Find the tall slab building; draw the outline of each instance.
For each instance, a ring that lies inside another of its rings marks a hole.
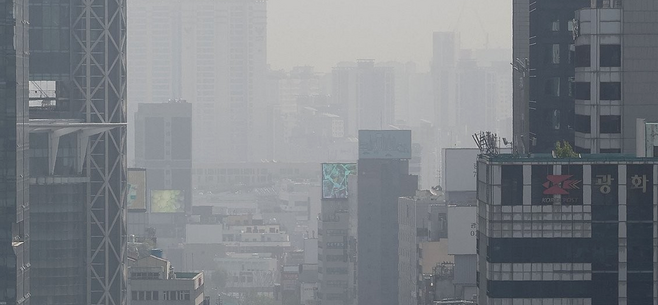
[[[636,119],[645,119],[649,122],[656,122],[658,118],[658,105],[655,101],[658,89],[655,85],[658,81],[658,12],[658,7],[654,1],[645,0],[598,1],[587,8],[579,10],[576,14],[574,35],[575,39],[575,148],[581,152],[590,153],[635,153]]]
[[[31,234],[38,241],[29,247],[36,255],[33,260],[34,280],[39,286],[31,292],[35,302],[41,304],[126,304],[126,271],[124,263],[126,259],[126,60],[126,4],[124,0],[92,1],[68,0],[30,0],[30,80],[35,82],[37,95],[34,99],[37,103],[30,108],[30,126],[31,142],[36,149],[30,155],[35,162],[30,171],[38,175],[30,179],[30,195],[36,198],[33,216],[39,220],[30,224]],[[54,92],[48,93],[37,83],[50,83]]]
[[[418,186],[418,176],[409,175],[409,159],[411,159],[411,130],[360,130],[359,135],[359,152],[357,184],[357,274],[357,296],[358,304],[380,304],[391,305],[398,304],[398,266],[399,262],[398,249],[398,212],[398,197],[414,196]]]
[[[4,1],[0,5],[1,16],[0,23],[3,33],[0,43],[0,89],[0,205],[0,304],[31,304],[29,238],[30,233],[29,218],[29,159],[27,155],[29,146],[27,129],[28,109],[28,3],[22,0]]]
[[[574,143],[574,99],[572,89],[574,73],[574,46],[572,30],[575,11],[590,5],[591,0],[545,0],[539,1],[513,0],[513,64],[515,68],[513,75],[513,138],[515,149],[521,152],[550,152],[557,141],[565,140]]]

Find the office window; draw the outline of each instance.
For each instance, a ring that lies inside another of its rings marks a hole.
[[[621,100],[621,83],[619,82],[601,82],[600,85],[600,100]]]
[[[621,45],[600,45],[600,67],[621,67]]]
[[[617,115],[603,115],[601,116],[600,117],[600,133],[620,133],[621,131],[621,116]]]
[[[583,45],[581,46],[576,46],[575,49],[575,66],[578,67],[589,67],[591,66],[591,62],[590,45]]]
[[[554,77],[546,80],[545,85],[545,94],[551,96],[556,96],[554,97],[560,96],[560,78],[558,77]]]
[[[574,97],[575,91],[575,78],[573,77],[569,77],[568,80],[568,96],[570,97]]]
[[[575,46],[574,44],[570,44],[569,46],[568,61],[569,64],[574,64],[575,56]]]
[[[551,31],[556,32],[558,32],[560,29],[560,21],[559,19],[556,19],[552,20],[550,25],[551,29]]]
[[[591,97],[590,87],[590,83],[588,82],[575,82],[575,90],[574,95],[575,99],[584,100],[589,100]]]
[[[511,165],[502,167],[501,190],[501,205],[523,205],[523,167],[519,165]]]
[[[574,128],[576,132],[587,133],[591,133],[591,117],[587,115],[577,115],[579,114],[575,115],[575,128]]]
[[[550,126],[555,130],[559,130],[561,126],[560,120],[561,122],[560,114],[560,110],[554,109],[556,110],[549,110],[549,113],[548,118]]]
[[[546,46],[545,55],[545,59],[546,63],[555,64],[559,64],[560,62],[560,45],[558,44],[549,44]]]

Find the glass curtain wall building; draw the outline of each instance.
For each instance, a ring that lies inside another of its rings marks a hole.
[[[32,263],[38,288],[31,293],[39,304],[126,304],[126,273],[124,264],[126,256],[126,186],[126,54],[126,4],[124,0],[91,1],[71,0],[32,0],[29,5],[30,23],[30,81],[54,83],[54,94],[40,94],[30,109],[30,123],[31,143],[35,149],[29,154],[35,163],[30,170],[35,175],[30,182],[33,187],[29,194],[36,199],[33,215],[37,221],[31,224],[32,234],[38,241],[30,247],[37,255]]]

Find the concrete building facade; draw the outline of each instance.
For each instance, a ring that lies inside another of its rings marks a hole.
[[[655,304],[658,300],[655,290],[658,267],[656,261],[658,186],[658,162],[652,158],[640,158],[618,155],[603,154],[599,155],[584,155],[580,158],[557,159],[547,155],[536,155],[529,157],[515,157],[511,155],[481,156],[478,161],[478,289],[479,304],[508,304],[529,302],[535,304]]]
[[[200,305],[204,304],[204,289],[205,285],[203,272],[173,272],[173,266],[166,260],[152,255],[135,261],[130,261],[129,274],[129,286],[130,304],[135,305],[155,305],[159,304],[186,305]]]
[[[576,147],[579,151],[587,153],[635,153],[636,119],[641,118],[656,121],[656,106],[651,102],[646,102],[656,95],[655,86],[650,85],[658,76],[658,56],[653,42],[658,40],[658,34],[651,31],[653,25],[658,24],[658,18],[644,16],[650,12],[658,11],[653,2],[637,0],[593,2],[591,7],[576,11],[574,38],[575,42],[576,77],[575,81],[576,107]]]

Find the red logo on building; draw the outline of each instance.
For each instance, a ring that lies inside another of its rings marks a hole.
[[[578,180],[571,180],[572,175],[548,175],[546,180],[549,180],[542,185],[546,188],[543,193],[545,195],[567,195],[569,194],[568,190],[575,189],[579,189],[578,184],[582,181]]]

